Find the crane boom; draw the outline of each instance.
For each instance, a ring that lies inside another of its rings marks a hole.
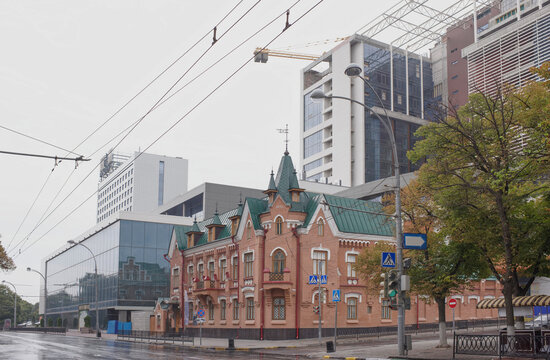
[[[295,53],[286,51],[257,48],[254,52],[255,57],[254,62],[266,63],[269,56],[285,58],[313,61],[318,59],[320,57],[319,55],[305,54]]]

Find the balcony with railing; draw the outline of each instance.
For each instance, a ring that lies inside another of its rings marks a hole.
[[[197,295],[208,295],[214,297],[218,291],[223,291],[225,288],[225,282],[218,281],[220,280],[207,278],[203,280],[198,280],[194,282],[193,293]]]
[[[290,289],[292,283],[290,276],[290,270],[287,268],[284,269],[283,272],[272,272],[266,268],[263,273],[264,279],[264,288],[268,289],[277,288],[286,289]]]

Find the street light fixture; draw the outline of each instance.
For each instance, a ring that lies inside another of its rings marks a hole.
[[[35,272],[39,274],[44,280],[44,327],[47,327],[47,280],[45,276],[40,272],[29,267],[27,267],[27,271],[30,272]]]
[[[14,288],[14,318],[13,327],[15,330],[17,323],[17,292],[16,288],[14,284],[8,281],[4,280],[2,280],[2,283],[6,283],[10,285]]]
[[[99,317],[98,296],[98,281],[97,263],[96,258],[93,252],[85,245],[81,243],[78,243],[73,240],[69,240],[68,243],[72,245],[78,245],[82,246],[88,250],[92,256],[94,261],[95,271],[95,297],[96,319],[96,335],[98,338],[101,337],[101,332],[99,328]]]
[[[391,143],[394,166],[395,188],[395,200],[396,208],[395,212],[396,236],[396,254],[398,290],[398,345],[399,355],[404,355],[405,333],[405,319],[404,292],[401,283],[403,272],[402,223],[401,208],[400,185],[400,170],[396,143],[392,123],[389,118],[388,114],[383,102],[380,98],[375,90],[365,77],[361,76],[363,72],[363,68],[360,65],[351,63],[343,72],[350,77],[359,77],[372,91],[377,97],[386,115],[386,119],[384,119],[370,107],[362,102],[349,98],[340,96],[328,95],[324,94],[322,90],[318,89],[313,91],[310,96],[312,100],[320,100],[325,98],[342,99],[358,104],[376,116],[387,132]]]

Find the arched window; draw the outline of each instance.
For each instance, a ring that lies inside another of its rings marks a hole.
[[[247,239],[250,239],[251,237],[251,224],[249,221],[247,224]]]
[[[318,227],[318,234],[319,236],[323,236],[324,234],[324,220],[321,218],[320,218],[317,223]]]
[[[283,225],[283,221],[281,217],[279,217],[275,220],[276,228],[276,233],[277,235],[281,235],[282,233]]]
[[[284,252],[279,249],[274,252],[272,259],[273,261],[273,273],[275,273],[282,274],[285,267],[285,262],[286,258]]]

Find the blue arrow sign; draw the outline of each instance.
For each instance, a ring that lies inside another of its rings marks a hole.
[[[338,289],[334,290],[333,289],[332,296],[332,301],[335,302],[339,302],[341,301],[340,294],[340,290]]]
[[[404,233],[403,236],[403,248],[406,249],[414,249],[423,250],[427,249],[427,238],[426,234],[414,233]]]
[[[327,275],[321,275],[321,284],[327,284]]]
[[[393,268],[396,266],[396,254],[392,252],[382,252],[381,261],[381,265],[382,267]]]
[[[309,284],[312,285],[316,285],[318,284],[318,280],[317,275],[310,275],[309,278]]]

